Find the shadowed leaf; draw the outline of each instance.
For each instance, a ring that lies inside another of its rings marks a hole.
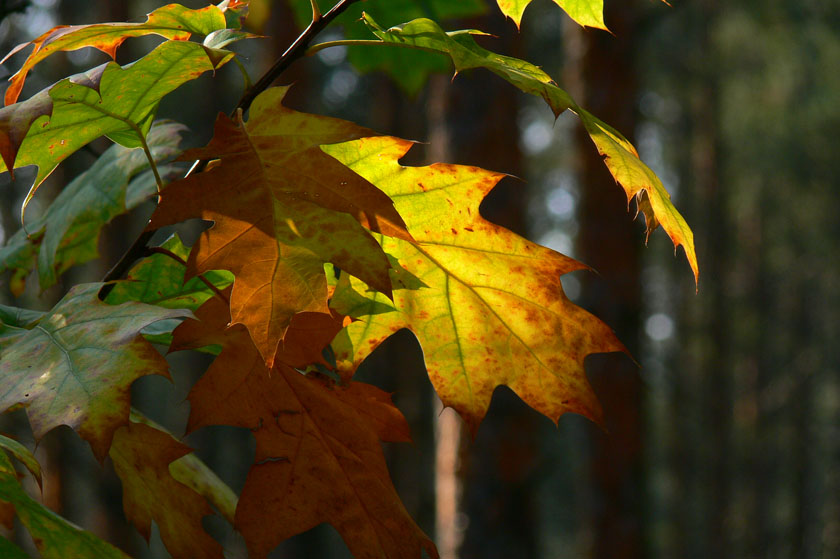
[[[171,463],[192,452],[190,448],[176,440],[169,434],[142,423],[130,422],[115,432],[113,442],[109,452],[116,472],[123,484],[123,506],[126,516],[147,540],[150,536],[152,519],[160,529],[161,538],[173,559],[223,558],[222,546],[203,530],[201,522],[204,516],[212,515],[213,511],[203,497],[193,490],[175,479],[170,472]]]
[[[101,228],[115,217],[131,209],[155,191],[154,182],[130,180],[150,166],[143,151],[114,145],[104,152],[89,169],[67,184],[43,214],[34,220],[28,220],[26,231],[18,230],[0,250],[0,271],[9,269],[26,273],[38,262],[39,286],[43,290],[55,284],[59,275],[71,267],[98,258],[98,242]],[[162,165],[179,154],[180,137],[185,128],[180,124],[169,122],[156,125],[150,131],[147,142],[163,176],[167,176],[168,167]]]
[[[80,284],[71,289],[55,307],[29,329],[18,329],[8,336],[0,336],[0,411],[20,403],[24,405],[36,439],[42,438],[49,430],[60,425],[69,425],[89,442],[98,460],[104,459],[116,429],[129,420],[129,386],[138,377],[151,374],[168,375],[168,366],[159,353],[138,334],[145,326],[163,319],[191,316],[189,311],[165,309],[139,303],[127,303],[117,306],[106,305],[96,297],[103,284]]]
[[[255,461],[250,470],[237,507],[235,526],[244,536],[252,558],[261,558],[285,539],[327,521],[338,530],[354,557],[361,559],[386,558],[416,559],[423,548],[431,557],[438,557],[433,544],[420,530],[406,512],[390,481],[380,441],[408,441],[408,429],[404,418],[392,404],[388,395],[375,387],[354,381],[343,387],[317,375],[305,376],[285,364],[289,361],[299,362],[301,357],[278,354],[275,367],[268,370],[244,328],[238,325],[222,333],[224,350],[190,392],[191,413],[187,430],[191,431],[207,425],[224,424],[252,429],[257,441]],[[228,321],[223,303],[213,298],[195,313],[203,322],[187,321],[180,328],[192,330],[184,336],[199,344],[218,341],[221,330]],[[309,331],[313,347],[327,343],[337,328],[297,315],[290,330]],[[310,324],[296,327],[299,319]],[[175,330],[176,341],[182,336]],[[199,340],[203,334],[211,338]]]
[[[104,559],[129,559],[129,557],[113,546],[67,521],[30,497],[19,484],[17,474],[8,456],[0,449],[0,501],[14,505],[15,511],[22,524],[26,527],[42,559],[57,559],[94,557]],[[5,550],[1,541],[0,550],[2,557],[17,557],[12,554],[6,555],[7,549],[16,554],[18,548],[7,546]]]

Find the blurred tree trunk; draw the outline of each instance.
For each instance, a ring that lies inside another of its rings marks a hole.
[[[605,430],[590,427],[590,471],[593,496],[591,557],[617,559],[642,557],[643,552],[642,401],[642,385],[638,367],[623,354],[596,355],[587,359],[587,373],[605,411]],[[581,129],[579,139],[581,197],[579,211],[578,257],[598,272],[582,276],[580,304],[611,326],[633,356],[638,355],[642,305],[640,283],[640,227],[632,221],[625,194],[615,183],[588,137]],[[611,6],[607,13],[607,24],[614,35],[602,31],[567,28],[567,33],[578,34],[578,39],[566,43],[579,45],[579,52],[568,52],[566,75],[577,73],[577,91],[572,92],[582,105],[631,138],[637,123],[636,106],[638,86],[634,60],[638,3],[626,2]]]
[[[695,125],[692,142],[692,173],[695,189],[701,198],[701,207],[706,209],[703,229],[707,242],[704,261],[704,276],[711,280],[702,290],[707,291],[704,324],[711,337],[708,349],[701,358],[703,420],[701,427],[708,442],[701,451],[702,464],[708,464],[700,479],[709,503],[706,510],[708,555],[720,558],[729,557],[731,552],[728,525],[730,517],[731,475],[732,404],[733,369],[730,347],[731,302],[728,297],[729,286],[726,280],[730,272],[730,248],[732,241],[727,193],[721,189],[721,134],[718,124],[721,111],[719,100],[720,93],[719,70],[715,56],[715,47],[711,41],[716,18],[716,3],[712,0],[704,0],[698,7],[699,14],[694,23],[698,29],[696,69],[691,108]]]
[[[474,441],[466,440],[462,452],[463,510],[467,523],[458,557],[462,559],[487,559],[538,556],[537,515],[537,461],[539,454],[539,443],[536,433],[541,421],[547,421],[531,410],[508,389],[499,389],[494,393],[492,405]],[[456,78],[450,88],[448,115],[452,161],[521,176],[524,170],[517,123],[520,92],[489,72],[477,71]],[[524,183],[504,178],[479,208],[484,218],[524,235],[527,229],[526,213],[527,197]],[[510,22],[491,9],[491,15],[480,21],[466,21],[463,28],[479,28],[497,36],[499,40],[487,40],[488,49],[518,57],[522,57],[521,37]]]

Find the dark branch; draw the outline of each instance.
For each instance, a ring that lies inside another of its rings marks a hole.
[[[237,104],[236,109],[247,110],[255,98],[264,91],[294,62],[303,56],[312,40],[339,15],[351,5],[360,0],[341,0],[334,7],[317,19],[313,19],[311,23],[282,55],[272,67],[255,83],[245,92]]]

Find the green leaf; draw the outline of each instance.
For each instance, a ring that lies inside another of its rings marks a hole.
[[[36,479],[40,486],[42,482],[41,471],[41,466],[31,451],[19,442],[6,436],[0,435],[0,447],[11,453],[18,460],[29,470]]]
[[[131,209],[147,196],[155,192],[155,183],[146,181],[144,191],[135,187],[127,202],[127,189],[132,178],[150,166],[143,151],[114,145],[104,152],[92,166],[68,184],[39,219],[27,223],[26,231],[17,231],[0,250],[0,271],[8,269],[29,271],[37,257],[40,289],[45,289],[56,283],[58,276],[72,266],[84,263],[98,257],[99,234],[103,226],[117,216]],[[185,126],[172,122],[165,122],[152,127],[147,140],[152,154],[158,165],[175,158],[181,152],[179,145]]]
[[[0,412],[18,404],[24,405],[36,439],[40,439],[51,429],[60,425],[69,425],[89,442],[97,458],[104,459],[116,429],[129,420],[129,386],[138,377],[151,374],[169,375],[167,363],[153,347],[139,336],[139,332],[148,325],[162,319],[191,316],[190,311],[166,309],[134,302],[113,306],[102,303],[97,296],[103,284],[78,284],[48,313],[30,329],[16,331],[0,338]]]
[[[210,49],[197,43],[182,41],[167,41],[139,60],[124,67],[111,62],[79,75],[61,81],[37,95],[39,108],[46,94],[52,102],[51,116],[40,116],[34,120],[24,138],[20,137],[16,104],[0,110],[0,126],[7,120],[6,111],[12,113],[10,123],[17,126],[10,128],[0,128],[0,145],[7,142],[11,147],[10,152],[15,154],[14,167],[37,165],[38,171],[35,181],[24,202],[24,207],[28,204],[38,187],[62,160],[94,139],[106,135],[127,147],[141,147],[141,135],[148,132],[158,105],[163,97],[184,83],[196,78],[206,71],[214,70],[228,61],[233,54],[227,51]],[[0,172],[7,169],[9,159],[6,158]]]
[[[521,90],[544,99],[552,109],[556,117],[568,108],[578,115],[613,176],[624,189],[629,203],[635,196],[641,208],[652,210],[653,215],[646,215],[648,236],[660,222],[675,246],[682,245],[697,282],[699,273],[692,232],[671,201],[670,197],[659,179],[639,157],[633,145],[619,133],[576,104],[569,94],[557,86],[548,74],[529,62],[493,53],[477,45],[472,35],[482,34],[473,30],[465,31],[444,32],[436,22],[426,19],[420,19],[386,30],[365,14],[365,21],[376,36],[385,43],[431,50],[448,54],[454,63],[457,71],[479,68],[487,68]]]
[[[67,521],[30,497],[23,489],[19,483],[16,471],[5,452],[0,451],[0,501],[13,504],[17,515],[30,534],[43,559],[91,558],[104,559],[128,559],[128,556],[106,542]],[[15,557],[15,555],[6,555],[4,544],[0,541],[0,551],[3,557]],[[16,553],[18,548],[9,545],[5,547]]]
[[[127,38],[155,34],[170,40],[185,41],[193,34],[207,35],[212,32],[226,27],[225,15],[218,6],[209,6],[196,10],[189,9],[177,4],[170,4],[148,14],[146,23],[110,23],[70,26],[58,26],[46,32],[33,41],[19,45],[4,58],[2,63],[11,55],[31,44],[35,47],[20,69],[10,79],[11,83],[5,94],[5,105],[11,105],[16,102],[22,89],[28,72],[37,64],[52,54],[63,51],[72,51],[87,47],[94,47],[115,58],[117,49]]]
[[[6,325],[18,328],[28,328],[35,322],[41,319],[45,313],[44,312],[18,308],[4,305],[0,305],[0,321]]]
[[[413,143],[389,137],[376,137],[321,148],[376,185],[390,196],[416,242],[380,236],[379,240],[386,253],[399,260],[402,270],[392,274],[393,304],[355,278],[342,274],[330,304],[340,313],[358,318],[335,337],[332,346],[340,372],[347,377],[380,342],[401,328],[409,328],[419,339],[430,378],[444,404],[457,410],[474,433],[485,414],[496,386],[507,385],[532,407],[555,421],[563,412],[577,412],[599,422],[602,410],[586,379],[582,361],[588,354],[624,350],[609,328],[596,318],[568,300],[563,293],[560,275],[586,267],[575,260],[535,244],[481,218],[478,205],[504,175],[470,167],[441,164],[424,167],[402,167],[398,162]]]
[[[417,18],[426,17],[439,21],[477,16],[486,12],[486,5],[480,0],[460,0],[456,2],[449,0],[369,0],[349,7],[335,22],[344,26],[345,39],[365,39],[370,36],[361,19],[364,12],[372,14],[375,19],[386,25],[394,25]],[[367,47],[349,46],[348,59],[357,70],[363,73],[382,71],[388,74],[406,94],[414,95],[423,87],[431,73],[448,72],[449,64],[445,57],[427,52],[391,49],[374,49]],[[306,26],[311,18],[311,7],[308,0],[297,0],[292,4],[299,25]],[[334,2],[320,2],[323,10],[328,9]]]
[[[108,304],[117,304],[128,301],[135,301],[174,309],[178,308],[194,310],[200,306],[215,293],[200,279],[195,277],[184,283],[186,267],[165,254],[153,254],[143,260],[130,271],[125,281],[118,283],[105,299]],[[220,290],[232,284],[234,280],[233,274],[224,270],[213,270],[203,273],[204,277]],[[190,249],[183,244],[178,236],[174,234],[160,247],[185,260],[189,257]]]
[[[587,26],[607,30],[603,17],[603,0],[553,0],[555,4],[561,7],[572,19],[582,26]],[[503,14],[512,19],[519,28],[522,16],[525,9],[531,2],[531,0],[497,0],[498,5]]]
[[[7,559],[29,559],[29,556],[20,548],[1,535],[0,536],[0,557]]]

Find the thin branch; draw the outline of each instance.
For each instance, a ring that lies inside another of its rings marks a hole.
[[[313,39],[339,15],[347,9],[350,5],[360,0],[341,0],[332,8],[318,19],[314,19],[310,24],[276,62],[252,87],[247,90],[239,101],[234,112],[238,109],[247,110],[255,98],[266,89],[295,61],[305,55],[306,50]]]
[[[162,254],[176,261],[186,267],[187,263],[183,258],[171,251],[162,247],[154,247],[149,249],[149,252],[153,254]],[[201,273],[197,277],[212,291],[228,305],[229,301],[222,291],[220,290]]]
[[[436,54],[442,54],[440,50],[407,43],[388,42],[376,39],[347,39],[345,40],[335,40],[317,44],[307,49],[304,56],[309,56],[327,48],[342,46],[389,46],[405,48],[424,51]]]

